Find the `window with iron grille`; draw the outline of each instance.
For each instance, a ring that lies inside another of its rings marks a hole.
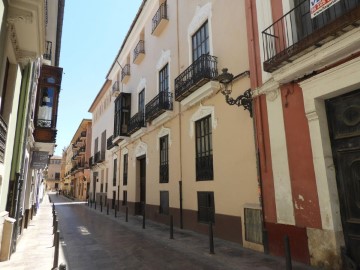
[[[168,183],[169,181],[169,168],[168,145],[168,135],[164,136],[159,139],[160,141],[160,183]]]
[[[100,186],[100,191],[102,194],[103,190],[103,183],[101,183]]]
[[[169,88],[169,79],[168,68],[168,64],[167,64],[163,67],[164,68],[160,70],[159,75],[159,92],[168,92]]]
[[[123,157],[124,161],[123,159],[123,184],[124,186],[127,185],[128,168],[128,154],[125,154]]]
[[[109,191],[108,190],[108,183],[105,183],[105,192]]]
[[[55,173],[55,180],[60,180],[60,173],[56,172],[58,173]]]
[[[214,197],[214,193],[212,192],[197,192],[198,200],[198,221],[200,222],[204,222],[208,223],[210,222],[215,223],[215,210]]]
[[[117,159],[114,159],[113,162],[113,186],[116,186],[117,170]]]
[[[196,142],[196,180],[200,181],[207,180],[213,180],[213,164],[212,141],[212,134],[211,115],[206,117],[199,120],[195,122]]]
[[[162,214],[168,215],[169,213],[169,192],[167,191],[160,191],[160,200],[159,213]]]
[[[192,37],[192,53],[193,61],[197,60],[201,55],[205,54],[209,54],[210,51],[209,46],[209,36],[208,25],[208,21],[206,21]]]
[[[127,205],[127,192],[125,189],[123,192],[123,198],[122,205]]]

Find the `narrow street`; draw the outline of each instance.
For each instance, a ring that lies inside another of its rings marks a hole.
[[[107,215],[105,207],[101,213],[99,205],[96,210],[83,203],[74,202],[62,196],[50,195],[58,215],[60,234],[60,244],[62,248],[67,269],[75,270],[92,269],[211,269],[285,269],[285,260],[245,249],[236,244],[217,239],[215,239],[215,255],[209,254],[208,238],[204,235],[200,235],[189,231],[176,229],[174,233],[174,240],[169,239],[169,228],[146,220],[146,228],[142,229],[142,221],[140,217],[129,216],[129,222],[125,222],[125,217],[123,213],[115,219],[113,210]],[[313,269],[309,267],[293,263],[293,269]]]

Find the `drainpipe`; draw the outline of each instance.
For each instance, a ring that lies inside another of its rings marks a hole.
[[[182,138],[181,134],[182,126],[181,115],[182,112],[181,107],[181,103],[179,102],[178,112],[179,122],[179,144],[180,152],[179,150],[180,170],[179,191],[179,205],[180,217],[179,215],[180,221],[180,228],[183,229],[183,191],[182,186],[183,188],[182,181]],[[177,31],[177,50],[178,70],[177,72],[179,75],[180,71],[180,51],[179,46],[180,48],[179,41],[179,1],[177,0],[176,2],[177,18],[176,16],[177,24],[176,23]]]
[[[269,253],[268,239],[268,235],[267,230],[265,224],[265,216],[263,195],[262,182],[261,163],[258,136],[263,136],[262,125],[260,125],[260,130],[257,130],[258,125],[257,124],[257,117],[259,117],[260,124],[262,123],[261,112],[260,100],[258,97],[258,101],[255,109],[253,105],[253,124],[254,136],[256,159],[257,171],[259,190],[259,201],[261,206],[262,212],[262,234],[264,250],[264,253]],[[249,52],[249,55],[253,55],[256,63],[257,57],[256,52],[255,39],[258,38],[255,32],[254,18],[257,18],[254,15],[253,3],[251,0],[247,0],[247,4],[249,11],[247,16],[250,16],[250,23],[248,26],[248,30],[251,36],[250,38],[252,41],[249,47],[252,51],[252,53]],[[255,65],[254,69],[250,72],[255,78],[255,83],[250,87],[258,87],[260,83],[261,78],[258,73]]]

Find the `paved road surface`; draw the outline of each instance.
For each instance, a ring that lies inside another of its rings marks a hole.
[[[55,207],[59,217],[59,226],[61,233],[60,237],[67,269],[74,270],[93,270],[134,269],[138,270],[145,269],[182,269],[204,269],[208,270],[217,269],[240,269],[247,270],[262,269],[285,269],[284,259],[270,256],[242,248],[237,244],[215,238],[215,255],[209,254],[208,239],[206,235],[200,235],[190,231],[175,229],[174,240],[169,240],[169,227],[147,221],[146,229],[142,229],[142,219],[131,215],[127,224],[123,214],[115,219],[113,211],[108,217],[104,208],[102,214],[98,206],[97,210],[90,208],[84,204],[73,202],[62,196],[51,195],[52,201],[55,202]],[[313,268],[293,263],[293,269],[302,270]]]

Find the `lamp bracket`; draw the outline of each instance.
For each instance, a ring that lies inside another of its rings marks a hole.
[[[230,95],[225,95],[226,102],[230,105],[244,106],[244,110],[248,110],[250,114],[250,117],[252,117],[252,96],[251,89],[249,89],[245,91],[244,94],[240,95],[235,99],[229,96]]]

